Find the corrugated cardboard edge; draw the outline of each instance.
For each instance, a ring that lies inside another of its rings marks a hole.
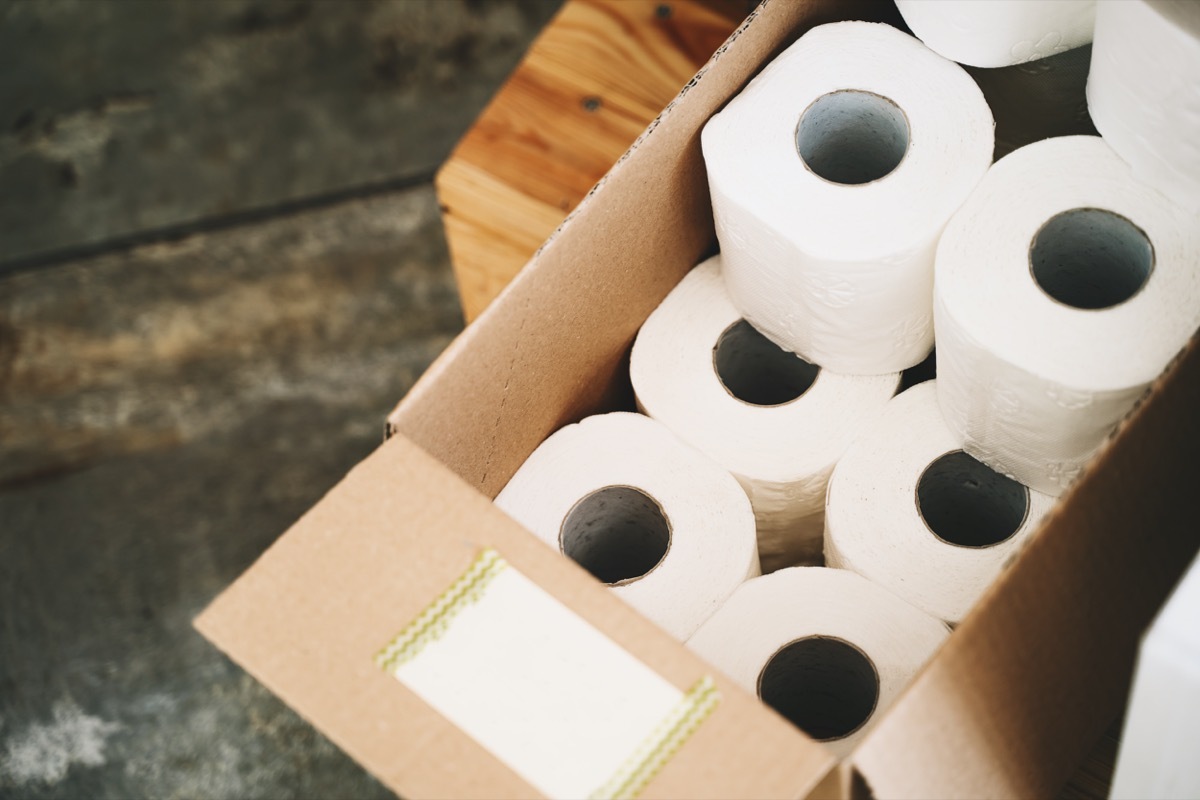
[[[1200,481],[1200,339],[1194,338],[1115,432],[1009,568],[997,580],[935,658],[858,747],[851,760],[863,783],[879,797],[1035,797],[1055,795],[1123,706],[1141,634],[1200,547],[1200,523],[1185,510],[1193,507]]]
[[[758,7],[715,53],[578,206],[488,309],[440,356],[389,417],[389,431],[403,433],[488,495],[494,496],[537,443],[559,427],[595,411],[631,403],[625,365],[629,348],[640,324],[687,271],[716,244],[699,141],[700,127],[774,55],[810,26],[845,18],[875,19],[895,9],[882,3],[815,0],[784,2],[773,0]],[[483,418],[473,412],[477,407],[494,410]],[[579,346],[581,334],[590,338],[586,348]]]
[[[543,253],[555,243],[569,226],[582,214],[586,213],[593,198],[609,181],[612,176],[620,172],[631,157],[671,113],[676,106],[730,47],[759,18],[761,7],[751,11],[745,19],[688,82],[671,102],[649,123],[647,127],[589,191],[575,208],[570,211],[545,241],[537,249],[517,276],[504,287],[491,305],[500,305],[508,295],[519,291],[515,286],[528,279],[521,276],[538,268]],[[444,350],[419,379],[407,396],[400,401],[385,421],[385,439],[400,430],[406,405],[444,370],[444,365],[455,361],[459,349],[470,347],[470,341],[478,336],[472,330],[488,326],[486,308],[478,320]],[[763,7],[772,0],[764,0]]]

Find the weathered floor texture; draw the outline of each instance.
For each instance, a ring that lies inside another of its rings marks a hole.
[[[383,416],[461,325],[431,188],[420,189],[11,277],[0,283],[0,316],[6,329],[0,504],[0,791],[31,797],[357,797],[387,794],[357,767],[190,629],[190,619],[381,439]]]
[[[157,798],[387,797],[391,794],[191,629],[192,618],[382,438],[382,418],[462,325],[430,176],[557,6],[552,2],[320,2],[53,0],[44,3],[0,2],[0,797]]]

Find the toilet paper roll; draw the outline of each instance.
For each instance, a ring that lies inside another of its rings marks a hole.
[[[834,465],[858,432],[875,418],[895,392],[900,375],[848,376],[825,371],[774,345],[745,322],[730,301],[722,279],[720,255],[694,267],[643,325],[632,349],[630,372],[639,408],[732,473],[750,498],[756,516],[760,559],[765,571],[801,563],[819,563],[822,546],[825,487]]]
[[[737,482],[714,462],[679,440],[662,425],[642,415],[620,412],[590,417],[556,431],[537,448],[494,501],[497,506],[547,544],[577,562],[637,610],[680,640],[686,639],[747,577],[759,574],[752,507]]]
[[[823,742],[838,755],[847,755],[949,634],[945,624],[853,572],[816,567],[794,567],[748,581],[687,641],[687,646],[747,690],[753,692],[813,738]]]
[[[933,53],[915,39],[885,24],[843,21],[811,29],[768,66],[703,129],[702,142],[726,282],[734,305],[755,328],[781,347],[827,369],[846,374],[881,374],[899,371],[922,361],[932,346],[931,290],[933,254],[942,227],[987,170],[993,149],[992,115],[979,89],[962,68]]]
[[[920,384],[892,399],[876,424],[853,443],[833,472],[827,497],[825,554],[827,566],[853,570],[932,615],[953,624],[959,623],[1011,557],[1021,549],[1054,500],[1000,474],[963,452],[942,419],[937,402],[936,380]]]
[[[1099,137],[1055,138],[1021,148],[998,162],[944,232],[937,254],[935,308],[938,343],[938,388],[941,413],[968,453],[1033,489],[1057,496],[1069,485],[1098,446],[1200,324],[1200,272],[1196,264],[1200,235],[1195,218],[1131,175],[1130,169]]]
[[[938,54],[963,64],[980,67],[1003,67],[1045,58],[1092,42],[1093,27],[1097,14],[1095,0],[916,0],[896,0],[896,4],[905,22],[917,37]]]
[[[1134,176],[1149,183],[1189,211],[1200,213],[1200,3],[1129,0],[1101,3],[1097,10],[1096,33],[1087,88],[1088,109],[1100,133],[1117,153],[1132,166]]]

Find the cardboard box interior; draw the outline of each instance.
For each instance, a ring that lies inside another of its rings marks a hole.
[[[776,53],[813,25],[840,19],[894,19],[891,4],[772,1],[760,6],[645,133],[493,305],[451,345],[388,419],[389,440],[347,476],[196,621],[202,632],[388,785],[405,796],[512,797],[533,795],[531,787],[372,663],[373,653],[459,574],[482,546],[495,547],[517,568],[682,690],[712,670],[612,595],[580,568],[546,548],[489,503],[538,443],[556,429],[591,413],[633,406],[626,371],[629,347],[641,323],[689,268],[716,247],[698,135],[704,122]],[[1122,704],[1138,636],[1200,543],[1187,501],[1200,483],[1196,449],[1200,442],[1200,355],[1191,347],[1159,384],[944,647],[840,769],[830,754],[719,675],[723,703],[648,787],[645,797],[962,796],[1042,796],[1056,792]]]

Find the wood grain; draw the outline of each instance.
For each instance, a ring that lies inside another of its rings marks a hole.
[[[477,316],[578,202],[725,39],[751,5],[744,2],[652,2],[648,0],[573,0],[564,6],[438,173],[436,185],[466,319]]]

